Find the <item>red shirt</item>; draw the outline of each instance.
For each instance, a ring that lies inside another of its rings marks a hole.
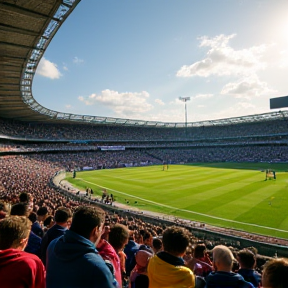
[[[11,248],[11,249],[0,250],[0,284],[1,288],[12,288],[45,288],[46,284],[45,282],[46,274],[45,268],[42,262],[38,256],[26,252]]]

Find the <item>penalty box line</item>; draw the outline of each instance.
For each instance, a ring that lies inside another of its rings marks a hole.
[[[164,207],[171,209],[189,213],[214,219],[233,223],[250,226],[272,230],[280,232],[284,232],[288,233],[288,231],[286,230],[279,229],[265,226],[263,226],[251,223],[247,223],[218,217],[202,213],[184,209],[177,208],[167,205],[159,203],[149,200],[136,196],[132,196],[129,194],[113,189],[103,186],[97,184],[92,182],[87,181],[81,178],[77,178],[84,182],[95,185],[102,188],[111,190],[118,193],[126,196],[135,198],[145,202]]]

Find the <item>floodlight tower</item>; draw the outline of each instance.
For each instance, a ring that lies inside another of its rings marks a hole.
[[[190,100],[190,97],[179,97],[179,100],[185,103],[185,126],[187,130],[187,106],[186,102]]]

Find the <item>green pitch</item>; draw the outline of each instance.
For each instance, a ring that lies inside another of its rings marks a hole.
[[[215,163],[213,164],[170,165],[168,170],[163,171],[161,166],[153,166],[134,168],[112,169],[83,172],[77,172],[77,179],[67,178],[78,189],[84,190],[88,187],[92,188],[95,195],[101,196],[104,187],[108,193],[115,196],[117,202],[125,203],[130,206],[134,206],[141,210],[160,212],[182,218],[199,221],[222,227],[234,228],[251,232],[285,238],[288,238],[288,164],[270,164],[258,163],[254,164],[246,163]],[[276,180],[265,180],[265,169],[272,169],[276,171]]]

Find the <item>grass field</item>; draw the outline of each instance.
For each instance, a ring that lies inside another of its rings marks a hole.
[[[154,166],[77,172],[77,178],[67,177],[67,180],[79,189],[84,190],[88,187],[92,188],[96,195],[102,195],[103,188],[107,188],[108,193],[116,196],[116,201],[124,203],[128,201],[130,206],[135,206],[139,209],[160,212],[182,218],[199,221],[218,226],[233,228],[261,234],[285,238],[288,237],[288,164],[240,163],[214,163],[212,164],[175,165],[170,165],[168,171],[162,171],[162,166]],[[265,180],[265,173],[260,171],[267,168],[276,170],[277,180]]]

